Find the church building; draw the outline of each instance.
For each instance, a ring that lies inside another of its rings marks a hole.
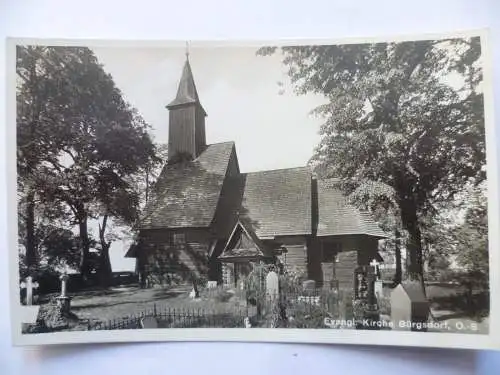
[[[359,265],[367,265],[374,259],[380,259],[378,252],[378,241],[386,236],[369,215],[348,204],[345,197],[330,180],[316,180],[308,167],[271,170],[248,173],[240,172],[235,142],[228,142],[207,144],[205,128],[206,113],[200,101],[188,58],[184,65],[176,97],[167,107],[169,114],[168,160],[155,184],[154,191],[139,221],[137,240],[125,256],[137,258],[138,270],[147,286],[167,285],[174,279],[202,278],[227,285],[234,285],[251,271],[254,264],[261,262],[281,264],[288,269],[292,268],[321,285],[337,282],[340,287],[353,288],[354,269]]]

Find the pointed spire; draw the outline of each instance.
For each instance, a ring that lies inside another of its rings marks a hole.
[[[167,108],[187,104],[197,104],[201,106],[189,60],[189,45],[190,44],[186,43],[186,60],[183,69],[177,92],[176,97],[172,102],[167,105]]]

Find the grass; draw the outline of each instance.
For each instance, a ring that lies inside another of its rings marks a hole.
[[[200,298],[195,300],[189,297],[191,286],[177,286],[168,288],[141,289],[137,287],[117,287],[106,290],[83,291],[72,296],[71,310],[81,322],[117,322],[145,312],[152,312],[154,308],[159,312],[171,310],[194,312],[200,311],[209,317],[191,316],[187,320],[172,322],[167,319],[159,326],[207,327],[212,326],[233,327],[242,325],[242,316],[256,317],[256,306],[247,305],[242,291],[222,288],[208,289],[204,288],[200,290]],[[434,317],[439,321],[447,320],[453,323],[460,321],[478,323],[481,332],[487,331],[488,317],[488,297],[483,295],[476,295],[471,309],[470,301],[464,300],[463,291],[459,286],[444,284],[434,284],[427,287],[427,295],[430,300]],[[338,295],[320,293],[324,304],[320,307],[297,303],[293,294],[287,305],[287,316],[291,316],[294,321],[289,327],[318,328],[322,326],[324,317],[328,315],[335,319],[349,319],[353,318],[352,293],[340,289]],[[379,302],[381,313],[390,316],[390,288],[384,288],[384,296]],[[41,296],[40,303],[47,303],[52,296]],[[253,326],[266,326],[267,322],[253,321]]]
[[[189,286],[180,286],[167,289],[160,288],[144,289],[133,287],[112,288],[108,290],[90,291],[85,291],[71,297],[71,310],[81,321],[104,322],[118,320],[152,310],[156,307],[159,310],[174,309],[179,310],[204,310],[214,314],[227,314],[241,308],[242,302],[229,291],[225,290],[215,290],[215,297],[206,291],[202,291],[199,299],[193,300],[188,296],[191,290]],[[51,296],[45,296],[41,300],[41,304],[48,303]]]

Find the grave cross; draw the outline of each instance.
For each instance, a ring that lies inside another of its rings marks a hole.
[[[375,259],[373,259],[370,263],[370,267],[371,265],[374,269],[375,278],[378,279],[379,268],[377,267],[381,264]]]
[[[33,303],[33,289],[35,289],[39,287],[39,285],[37,281],[33,282],[32,276],[28,276],[25,280],[25,281],[21,283],[20,287],[23,289],[26,289],[26,304],[28,305],[32,305]]]

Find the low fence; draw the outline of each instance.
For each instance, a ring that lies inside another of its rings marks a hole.
[[[230,312],[222,312],[213,310],[201,309],[167,308],[158,309],[155,305],[152,310],[147,311],[121,319],[116,319],[104,322],[97,322],[93,323],[89,322],[88,329],[93,330],[139,329],[148,327],[143,327],[144,318],[154,318],[158,326],[149,328],[243,328],[245,325],[245,319],[248,315],[248,311],[244,309],[235,310]]]
[[[322,324],[324,317],[328,315],[335,318],[345,310],[344,302],[345,296],[335,290],[316,289],[307,291],[293,290],[280,294],[279,299],[274,296],[262,296],[258,298],[247,298],[245,305],[236,305],[219,310],[203,308],[183,308],[159,307],[154,305],[152,309],[120,319],[116,319],[104,322],[88,322],[88,330],[143,329],[143,321],[147,318],[153,318],[158,326],[150,328],[245,328],[251,322],[253,326],[259,326],[272,315],[277,313],[276,308],[283,312],[287,319],[305,320],[315,317],[321,318],[318,324]],[[214,296],[221,296],[220,291],[214,290],[207,294],[215,293]]]

